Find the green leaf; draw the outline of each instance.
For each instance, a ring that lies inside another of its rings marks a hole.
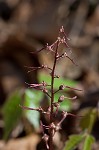
[[[63,78],[55,78],[54,83],[54,88],[57,89],[58,89],[60,85],[64,84],[65,85],[74,87],[74,86],[78,83],[72,80],[67,80]],[[51,84],[51,76],[45,73],[45,74],[41,72],[39,72],[38,77],[40,84],[43,80],[44,81],[48,84]]]
[[[84,146],[83,150],[92,150],[92,144],[93,144],[95,140],[93,136],[91,135],[87,135],[85,139]]]
[[[82,130],[86,130],[87,128],[89,134],[92,130],[92,129],[97,117],[97,110],[94,108],[88,108],[83,110],[81,111],[83,112],[81,112],[83,116],[80,121],[80,128],[81,126]]]
[[[39,91],[35,90],[29,90],[29,89],[25,91],[25,98],[24,105],[31,108],[38,108],[40,106],[40,102],[43,97],[43,93]],[[25,115],[30,122],[34,127],[36,129],[40,128],[39,127],[39,119],[40,115],[39,112],[38,112],[34,110],[24,110],[25,114]]]
[[[64,99],[64,101],[60,103],[60,105],[59,110],[70,111],[72,108],[72,102],[68,99]],[[60,93],[56,93],[54,98],[54,102],[57,102],[59,98],[62,94]],[[68,96],[66,93],[65,96]]]
[[[22,95],[21,91],[17,90],[18,91],[12,92],[14,93],[10,95],[6,101],[2,109],[3,116],[4,120],[4,126],[5,124],[4,129],[4,133],[3,138],[6,140],[9,136],[14,127],[15,127],[20,119],[20,118],[22,114],[22,110],[19,106],[19,103],[20,105],[22,99]]]
[[[78,145],[84,138],[84,135],[81,134],[77,135],[76,134],[74,135],[69,136],[69,139],[66,143],[64,150],[74,150]]]

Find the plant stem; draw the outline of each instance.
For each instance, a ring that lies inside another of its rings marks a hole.
[[[51,105],[50,103],[51,108],[50,119],[50,126],[53,121],[53,115],[54,111],[53,113],[54,109],[53,105],[54,99],[54,79],[55,69],[57,60],[56,56],[57,58],[57,54],[59,43],[59,41],[57,41],[56,45],[57,43],[56,48],[54,59],[54,62],[51,76]],[[53,130],[54,129],[50,128],[50,132],[49,143],[49,150],[53,150]]]

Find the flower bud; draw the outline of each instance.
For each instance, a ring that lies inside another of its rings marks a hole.
[[[47,134],[43,134],[45,135],[41,138],[45,140],[43,141],[46,141],[47,142],[49,138],[49,136]]]
[[[44,88],[43,91],[44,93],[48,93],[48,90]]]
[[[54,107],[59,107],[61,105],[57,102],[53,103]]]
[[[64,85],[60,85],[59,88],[59,90],[64,90],[65,88],[65,86]]]
[[[58,102],[63,102],[65,98],[63,94],[62,96],[59,97]]]

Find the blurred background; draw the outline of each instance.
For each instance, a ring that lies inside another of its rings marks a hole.
[[[28,69],[24,66],[39,66],[43,64],[52,64],[52,55],[48,55],[44,52],[34,56],[31,52],[37,51],[46,45],[46,43],[52,44],[56,39],[58,35],[59,27],[64,26],[67,35],[70,39],[69,44],[72,50],[71,56],[78,65],[77,67],[68,60],[63,60],[58,63],[57,70],[56,72],[65,79],[69,79],[69,80],[77,83],[76,87],[83,89],[83,92],[78,93],[69,92],[70,95],[77,95],[79,99],[73,105],[71,111],[78,114],[82,110],[89,107],[96,108],[98,107],[99,95],[99,0],[49,0],[43,0],[39,1],[33,0],[0,0],[0,150],[15,150],[21,147],[21,150],[32,150],[39,149],[41,133],[40,133],[39,129],[35,130],[31,124],[26,118],[22,117],[18,123],[13,126],[5,138],[9,142],[5,143],[3,139],[4,135],[9,130],[9,126],[5,132],[5,115],[6,111],[5,109],[6,101],[8,101],[10,95],[14,93],[18,89],[22,95],[21,99],[24,99],[24,90],[29,87],[24,82],[31,83],[38,83],[38,71],[27,73]],[[79,132],[77,125],[77,119],[71,119],[67,126],[67,122],[63,124],[63,130],[61,134],[68,129],[69,132],[61,138],[66,139],[68,135]],[[93,150],[99,150],[99,128],[98,130],[99,122],[97,117],[92,132],[96,140],[93,147]],[[59,137],[61,136],[57,135],[55,143],[56,147],[58,147]],[[73,124],[75,131],[70,128]],[[43,120],[47,122],[45,117]]]

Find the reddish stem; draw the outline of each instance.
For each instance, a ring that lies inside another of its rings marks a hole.
[[[54,109],[53,105],[54,99],[54,78],[55,70],[57,59],[57,54],[59,43],[59,41],[57,41],[56,46],[55,54],[54,58],[54,62],[52,71],[51,76],[51,107],[50,120],[50,126],[52,124],[53,120],[53,113]],[[53,130],[54,129],[50,128],[50,132],[49,143],[49,150],[53,150]]]

